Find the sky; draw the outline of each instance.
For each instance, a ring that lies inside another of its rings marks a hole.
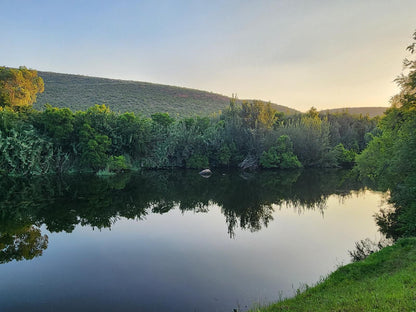
[[[314,106],[320,110],[334,107],[389,106],[389,100],[398,90],[393,79],[402,72],[402,61],[408,54],[405,49],[411,42],[412,35],[416,28],[416,0],[410,0],[268,0],[187,0],[145,0],[141,1],[123,0],[64,0],[0,0],[0,33],[2,40],[0,47],[0,66],[17,67],[22,65],[37,70],[158,83],[198,89],[230,96],[236,94],[239,99],[260,99],[305,111]]]

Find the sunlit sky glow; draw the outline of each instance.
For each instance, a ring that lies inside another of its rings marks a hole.
[[[22,65],[39,70],[143,81],[200,89],[230,96],[235,93],[241,98],[254,98],[272,102],[304,111],[313,106],[318,108],[366,106],[389,106],[388,99],[398,91],[393,79],[401,72],[403,59],[407,54],[405,50],[416,27],[416,0],[381,0],[265,1],[261,0],[157,1],[86,1],[0,0],[2,44],[0,50],[0,65],[15,67]]]

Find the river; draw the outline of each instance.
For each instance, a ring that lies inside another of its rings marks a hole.
[[[310,169],[297,171],[244,173],[236,171],[215,171],[210,178],[203,178],[195,171],[176,170],[158,171],[119,175],[105,178],[86,175],[76,175],[65,177],[3,178],[0,184],[0,311],[230,311],[242,311],[286,297],[295,295],[296,291],[317,282],[339,266],[351,262],[348,250],[353,250],[355,242],[368,237],[373,240],[381,238],[373,216],[384,204],[385,194],[372,190],[358,181],[348,170],[317,170]]]

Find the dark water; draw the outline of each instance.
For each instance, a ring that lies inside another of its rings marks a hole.
[[[367,237],[377,239],[379,235],[372,215],[378,210],[383,201],[383,194],[368,189],[354,179],[347,170],[304,170],[300,171],[242,174],[238,172],[216,172],[208,179],[202,178],[194,171],[159,171],[102,178],[87,176],[53,177],[25,179],[2,178],[0,185],[0,311],[222,311],[245,310],[259,304],[264,304],[292,295],[304,283],[313,284],[340,265],[350,261],[348,251],[354,248],[354,242]]]

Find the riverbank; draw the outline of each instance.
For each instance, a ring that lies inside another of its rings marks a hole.
[[[292,298],[284,300],[270,306],[251,310],[255,312],[288,311],[416,311],[416,238],[406,238],[398,241],[393,245],[371,255],[367,259],[341,267],[331,274],[323,281]]]

